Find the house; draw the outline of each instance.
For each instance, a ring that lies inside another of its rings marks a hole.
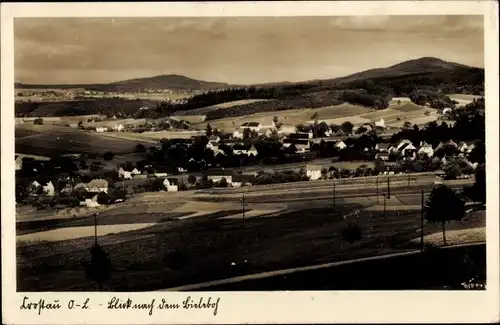
[[[233,148],[233,153],[234,155],[238,155],[257,156],[258,153],[254,145],[235,145]]]
[[[167,192],[174,192],[178,191],[178,180],[173,178],[167,179],[169,178],[165,178],[163,182],[163,184]]]
[[[219,169],[221,170],[211,170],[204,175],[208,178],[207,179],[212,181],[215,183],[220,182],[222,178],[225,178],[228,184],[232,184],[233,171],[229,170]]]
[[[134,168],[131,172],[132,175],[139,175],[142,173],[136,168]]]
[[[15,161],[15,170],[18,171],[16,170],[21,170],[23,165],[23,161],[22,157],[18,156],[16,156]]]
[[[42,187],[43,188],[43,192],[48,196],[54,196],[55,192],[55,188],[52,182],[50,180],[47,184]]]
[[[452,140],[449,140],[445,142],[440,142],[436,148],[435,147],[435,151],[437,151],[441,149],[446,146],[452,146],[456,148],[459,146]]]
[[[237,129],[232,135],[233,139],[234,138],[242,139],[243,137],[243,133],[240,133]]]
[[[296,149],[296,152],[299,153],[305,153],[310,151],[310,144],[309,140],[293,140],[292,143]]]
[[[213,135],[209,137],[209,143],[211,143],[213,145],[217,145],[221,140],[221,138],[219,136]]]
[[[417,150],[415,146],[411,143],[404,143],[400,148],[399,152],[404,159],[415,159]]]
[[[108,131],[107,127],[103,127],[105,126],[101,127],[96,127],[96,132],[106,132]]]
[[[232,181],[231,183],[233,187],[240,187],[245,186],[252,185],[254,181],[254,175],[242,174],[233,174],[232,177]]]
[[[432,157],[434,153],[434,149],[433,149],[432,145],[429,144],[425,142],[421,142],[418,151],[417,150],[418,155],[425,155],[428,157]]]
[[[387,161],[389,160],[389,153],[387,152],[378,152],[375,156],[375,158],[376,160]]]
[[[124,129],[124,128],[123,124],[115,124],[113,127],[113,131],[118,132],[123,131]]]
[[[243,123],[240,127],[241,130],[248,129],[252,131],[258,132],[262,126],[260,122],[245,122],[247,123]]]
[[[266,137],[267,138],[268,138],[273,134],[273,130],[271,128],[267,128],[267,127],[265,128],[261,128],[258,133],[260,134],[258,135],[262,135]]]
[[[118,170],[118,174],[120,178],[125,179],[132,179],[133,175],[139,174],[140,174],[137,169],[133,169],[138,172],[134,174],[131,172],[133,171],[127,171],[122,168],[124,167],[122,167]]]
[[[306,174],[309,178],[311,180],[316,180],[321,178],[321,171],[323,168],[323,166],[319,165],[311,164],[307,164],[305,170],[306,168]]]
[[[457,145],[457,148],[460,152],[465,154],[469,153],[473,150],[475,146],[473,143],[461,142]]]
[[[85,200],[80,202],[81,207],[82,206],[85,206],[89,208],[97,207],[101,205],[97,202],[98,200],[98,195],[96,194],[89,198],[85,198]]]
[[[104,179],[95,179],[93,180],[87,184],[89,191],[88,189],[89,192],[98,193],[103,192],[108,193],[108,181]]]
[[[375,150],[379,152],[384,152],[388,153],[390,151],[391,145],[392,144],[386,143],[377,143],[375,147]]]
[[[348,147],[347,146],[343,141],[339,141],[335,143],[334,146],[337,150],[342,150]]]
[[[148,175],[146,174],[139,174],[138,175],[134,175],[133,174],[132,179],[146,179]]]
[[[392,151],[395,152],[401,153],[402,149],[406,147],[408,145],[412,145],[413,149],[414,148],[411,141],[406,139],[402,139],[394,146]]]
[[[386,126],[385,121],[382,117],[379,121],[375,121],[375,127],[385,128]]]

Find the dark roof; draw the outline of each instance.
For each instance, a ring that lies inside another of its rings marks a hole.
[[[282,141],[284,142],[282,143],[289,143],[299,145],[305,145],[309,144],[309,140],[307,139],[286,139]]]
[[[382,153],[377,153],[377,155],[382,156],[389,156],[389,153],[385,152],[380,152]]]
[[[171,178],[167,177],[168,180],[170,184],[176,186],[174,185],[178,185],[179,181],[177,178]]]
[[[232,182],[252,182],[254,179],[254,175],[242,174],[233,174],[232,177]]]
[[[233,150],[249,150],[252,146],[253,145],[248,145],[238,144],[233,146]]]
[[[292,139],[308,139],[309,137],[309,133],[291,133],[290,135],[289,133],[289,138]]]
[[[260,125],[260,123],[258,122],[246,122],[244,123],[240,126],[247,127],[256,127]]]
[[[389,143],[377,143],[378,148],[381,149],[389,149],[390,145]]]

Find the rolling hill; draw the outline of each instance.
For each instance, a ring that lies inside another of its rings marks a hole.
[[[103,84],[89,84],[67,85],[37,85],[17,83],[15,84],[15,88],[19,89],[23,88],[28,89],[80,89],[115,92],[128,92],[137,91],[143,89],[161,89],[184,90],[200,90],[225,88],[229,86],[228,84],[222,83],[203,81],[176,74],[171,74],[169,75],[161,75],[152,77],[132,79],[109,83]]]

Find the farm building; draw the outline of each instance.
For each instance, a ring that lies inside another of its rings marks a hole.
[[[100,127],[96,127],[96,132],[107,132],[108,130],[108,128],[104,126]]]
[[[309,178],[311,180],[316,180],[321,178],[321,171],[323,168],[323,166],[314,164],[309,164],[307,165],[306,166],[306,174]]]
[[[379,152],[389,152],[391,148],[391,144],[387,143],[377,143],[375,147],[375,151],[376,150]]]
[[[55,192],[55,188],[52,182],[50,180],[47,184],[42,187],[43,188],[43,192],[48,196],[54,196]]]
[[[297,132],[297,130],[295,126],[283,125],[282,125],[278,131],[278,134],[283,135],[289,135]]]
[[[339,141],[335,143],[334,146],[335,148],[339,150],[342,150],[348,147],[347,146],[343,141]]]
[[[233,138],[237,138],[242,139],[243,137],[243,133],[242,133],[237,130],[232,134]]]
[[[254,155],[252,156],[257,156],[257,152],[258,153],[254,145],[235,145],[233,148],[233,154],[236,155],[245,155],[249,156]]]
[[[375,125],[376,127],[385,128],[386,126],[385,121],[382,117],[379,121],[375,121]]]
[[[387,152],[378,152],[375,156],[376,159],[378,160],[385,161],[389,160],[389,153]]]
[[[103,192],[108,193],[108,181],[104,179],[94,179],[87,184],[89,193],[90,192],[97,193]]]

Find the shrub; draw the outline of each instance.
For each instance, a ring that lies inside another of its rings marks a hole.
[[[353,223],[349,223],[348,226],[341,229],[341,235],[344,240],[347,241],[352,244],[356,241],[360,240],[362,237],[362,231],[361,227],[357,224]]]
[[[109,161],[113,159],[114,155],[111,151],[109,151],[105,153],[103,157],[105,159],[103,160]]]

